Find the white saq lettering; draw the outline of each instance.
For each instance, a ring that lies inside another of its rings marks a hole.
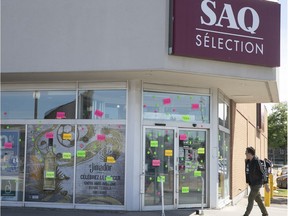
[[[254,32],[258,29],[260,22],[259,16],[258,14],[253,8],[249,7],[243,7],[243,8],[239,10],[237,17],[238,25],[237,24],[235,16],[231,5],[229,4],[224,4],[221,14],[218,20],[217,21],[217,16],[213,9],[216,9],[216,2],[212,0],[203,0],[201,4],[201,8],[203,12],[208,18],[208,22],[204,18],[203,16],[200,17],[201,21],[201,24],[212,26],[214,25],[219,27],[223,27],[222,20],[228,20],[229,24],[227,28],[239,30],[240,28],[243,30],[252,34],[256,34],[256,32]],[[247,12],[250,12],[252,16],[252,26],[247,26],[245,22],[245,17]]]

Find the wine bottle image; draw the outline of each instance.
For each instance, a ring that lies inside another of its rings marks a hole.
[[[56,170],[56,156],[53,151],[53,138],[49,138],[48,141],[48,151],[44,159],[44,179],[43,190],[47,190],[51,191],[55,190],[55,186]]]

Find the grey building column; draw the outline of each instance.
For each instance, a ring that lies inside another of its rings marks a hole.
[[[127,124],[127,132],[126,161],[126,207],[128,211],[140,211],[140,187],[141,161],[141,128],[141,122],[142,100],[142,80],[132,80],[128,82],[128,107]]]
[[[210,140],[209,153],[210,151],[209,158],[209,169],[208,189],[209,187],[208,197],[209,207],[212,208],[216,208],[218,203],[218,132],[218,89],[216,88],[212,88],[211,91],[212,91],[211,104],[211,123]]]

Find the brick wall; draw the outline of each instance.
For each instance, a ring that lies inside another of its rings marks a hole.
[[[256,150],[256,155],[263,159],[265,157],[267,157],[268,148],[267,147],[267,113],[265,110],[264,121],[264,131],[257,130],[256,121],[256,104],[237,104],[233,102],[231,104],[231,166],[230,170],[231,174],[231,181],[230,194],[232,199],[246,189],[247,187],[245,180],[245,150],[247,146],[253,146]]]

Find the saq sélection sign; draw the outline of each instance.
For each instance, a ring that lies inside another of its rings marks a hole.
[[[272,2],[263,0],[174,0],[173,5],[172,23],[171,27],[173,38],[171,46],[172,50],[171,54],[175,55],[199,58],[223,61],[272,67],[280,66],[280,4],[276,2]]]

